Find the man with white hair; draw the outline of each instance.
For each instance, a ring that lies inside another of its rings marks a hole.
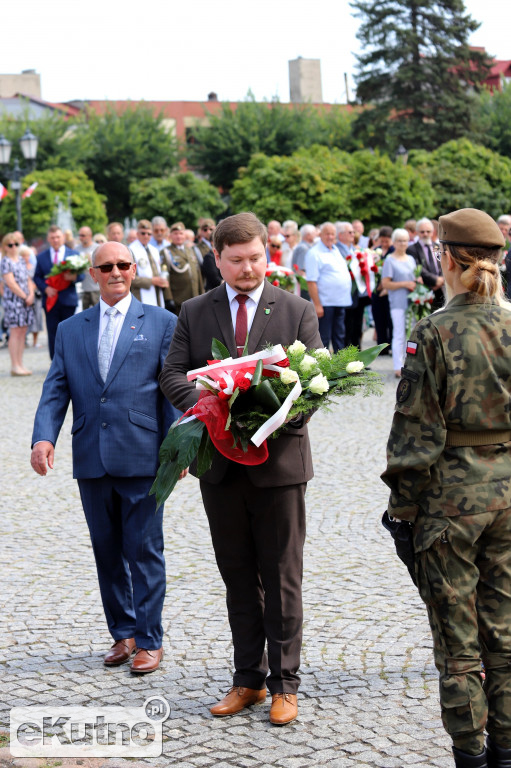
[[[168,227],[165,218],[161,216],[156,216],[151,220],[152,228],[152,236],[149,242],[149,244],[155,247],[159,252],[164,248],[170,245],[170,241],[165,238],[165,236],[168,232]]]
[[[321,225],[320,232],[320,241],[307,252],[305,260],[306,277],[310,296],[316,310],[322,342],[327,349],[332,341],[333,352],[337,352],[345,346],[345,308],[352,305],[351,292],[351,280],[346,262],[336,247],[336,226],[330,222],[326,222]]]
[[[432,250],[434,229],[433,224],[429,218],[421,218],[417,223],[417,233],[418,237],[417,241],[408,247],[407,253],[414,257],[417,264],[422,266],[421,276],[424,284],[434,291],[434,298],[432,306],[433,311],[440,308],[444,305],[444,277],[442,276],[440,263],[434,255]]]

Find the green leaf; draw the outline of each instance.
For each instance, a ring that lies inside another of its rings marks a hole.
[[[184,422],[176,422],[171,426],[167,435],[161,445],[159,454],[160,464],[155,480],[150,491],[150,495],[156,494],[157,507],[164,503],[174,488],[179,478],[181,471],[188,467],[196,456],[201,442],[205,425],[197,419]]]
[[[262,376],[263,366],[263,361],[258,359],[251,383],[251,387],[254,387],[260,384]]]
[[[262,405],[272,409],[272,413],[280,408],[281,404],[270,384],[268,380],[263,380],[260,384],[253,388],[252,392],[256,401]]]
[[[362,351],[357,355],[357,359],[364,363],[364,366],[367,367],[377,358],[381,351],[390,345],[385,343],[366,349]]]
[[[206,428],[203,432],[202,438],[197,455],[197,476],[200,477],[205,472],[210,469],[214,455],[215,449],[208,432]]]
[[[231,357],[229,351],[225,345],[215,338],[212,338],[212,344],[211,351],[213,359],[218,359],[222,360]]]

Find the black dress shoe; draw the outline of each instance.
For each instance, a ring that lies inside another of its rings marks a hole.
[[[463,751],[458,749],[453,746],[452,749],[455,761],[456,768],[488,768],[487,758],[485,749],[480,755],[471,755]]]

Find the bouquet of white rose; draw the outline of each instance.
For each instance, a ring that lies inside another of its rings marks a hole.
[[[213,339],[212,352],[213,359],[206,367],[187,372],[188,381],[195,380],[199,394],[198,403],[172,425],[160,449],[160,467],[150,493],[155,493],[158,507],[169,497],[182,471],[196,458],[198,476],[210,468],[215,449],[231,460],[248,465],[262,464],[268,457],[267,439],[277,437],[290,420],[329,405],[333,397],[351,394],[362,388],[365,395],[381,393],[381,378],[367,368],[387,345],[383,344],[363,351],[351,346],[332,355],[326,348],[309,350],[298,339],[285,350],[281,345],[271,346],[255,354],[232,359],[224,345]]]

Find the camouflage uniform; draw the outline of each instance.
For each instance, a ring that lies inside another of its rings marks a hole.
[[[443,724],[457,748],[476,755],[484,749],[484,727],[502,748],[511,746],[511,312],[470,293],[455,296],[446,307],[421,321],[412,333],[397,395],[397,402],[387,449],[388,464],[382,478],[391,490],[388,512],[393,517],[413,522],[417,582],[422,599],[426,602],[434,643],[435,662],[440,674],[440,694]],[[481,659],[485,665],[486,681],[481,683]]]

